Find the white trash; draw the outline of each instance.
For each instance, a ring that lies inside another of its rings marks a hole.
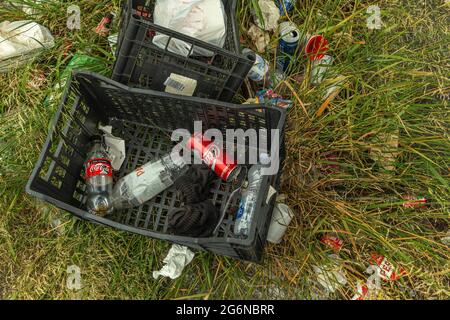
[[[53,47],[54,45],[54,39],[47,28],[32,21],[27,20],[13,22],[5,21],[0,24],[0,72],[6,72],[11,66],[18,65],[23,63],[43,49]]]
[[[198,40],[201,40],[222,48],[224,45],[226,37],[226,17],[224,8],[221,0],[157,0],[154,12],[154,23],[161,26],[194,38]],[[191,49],[191,45],[179,39],[171,38],[167,50],[184,56],[188,56]],[[164,34],[157,34],[153,39],[153,43],[164,50],[170,37]],[[214,52],[194,46],[192,54],[203,56],[212,56]]]
[[[271,221],[268,232],[267,241],[277,244],[281,242],[282,238],[286,231],[288,226],[293,218],[294,214],[290,207],[282,203],[277,202],[274,207],[273,213]]]

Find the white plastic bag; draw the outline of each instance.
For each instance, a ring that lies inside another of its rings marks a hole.
[[[221,0],[157,0],[154,13],[154,23],[161,26],[209,43],[219,47],[223,47],[226,37],[226,17],[223,5]],[[192,46],[182,40],[171,38],[167,49],[171,52],[179,54],[183,56],[188,56]],[[169,39],[169,35],[157,34],[153,39],[154,44],[163,49],[165,48]],[[212,56],[213,52],[195,46],[191,55]]]
[[[39,50],[52,47],[54,44],[54,40],[50,32],[47,28],[29,20],[11,22],[7,21],[0,23],[0,72],[8,70],[8,68],[14,64],[19,65],[36,54]]]

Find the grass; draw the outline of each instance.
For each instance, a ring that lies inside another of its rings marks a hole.
[[[77,52],[96,56],[110,68],[114,59],[106,41],[92,31],[106,11],[119,11],[119,1],[85,1],[74,2],[47,1],[35,7],[37,14],[33,19],[50,28],[57,44],[36,60],[0,76],[0,297],[4,299],[183,299],[247,299],[252,298],[297,299],[323,298],[348,299],[352,297],[359,281],[366,282],[370,253],[379,251],[397,266],[403,266],[408,274],[396,282],[382,282],[383,296],[394,299],[449,299],[449,249],[441,240],[449,229],[449,161],[450,157],[449,122],[449,5],[442,1],[392,1],[301,0],[290,19],[310,32],[321,32],[329,39],[335,61],[325,82],[315,87],[309,85],[310,64],[300,56],[292,63],[288,79],[276,89],[292,99],[295,105],[289,112],[286,133],[287,156],[280,192],[287,196],[287,202],[296,213],[281,245],[267,245],[265,261],[260,265],[241,262],[207,253],[198,253],[179,279],[152,280],[151,271],[159,269],[171,244],[76,220],[69,214],[26,195],[23,189],[46,137],[49,120],[55,111],[57,99],[51,103],[43,104],[48,95],[55,92],[54,86],[71,57]],[[331,251],[317,239],[327,233],[338,235],[345,243],[339,254],[348,283],[329,296],[317,283],[313,266],[326,262]],[[81,31],[66,29],[66,7],[72,3],[81,6]],[[251,1],[240,1],[238,12],[242,38],[250,44],[244,33],[251,20]],[[382,25],[381,30],[368,30],[366,23],[368,6],[375,4],[381,7]],[[82,275],[82,289],[74,292],[66,287],[69,265],[79,265]],[[404,195],[427,196],[433,201],[426,209],[406,208],[401,204]],[[346,84],[335,99],[324,105],[323,93],[339,74]],[[0,3],[0,21],[29,19],[19,8],[6,6]],[[381,152],[391,136],[399,137],[394,157]],[[277,40],[274,35],[264,57],[274,64],[273,50]],[[28,84],[41,73],[45,75],[44,83],[35,88]],[[55,219],[62,221],[58,227],[52,223]]]

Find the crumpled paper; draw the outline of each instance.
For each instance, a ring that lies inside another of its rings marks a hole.
[[[328,292],[334,293],[338,288],[347,283],[347,280],[341,266],[339,262],[340,258],[336,254],[332,254],[328,256],[332,260],[330,263],[320,266],[314,265],[313,269],[316,274],[318,283],[322,285]]]
[[[251,39],[255,46],[258,53],[264,53],[266,48],[270,41],[270,37],[268,33],[253,24],[251,24],[251,25],[247,32],[248,35]]]
[[[111,163],[113,170],[118,171],[121,167],[125,159],[126,152],[125,147],[125,142],[122,138],[116,137],[112,134],[112,126],[103,126],[99,124],[99,130],[104,133],[104,139],[107,149],[107,151],[111,159]]]
[[[274,0],[259,0],[258,2],[262,15],[264,22],[264,27],[256,14],[255,21],[258,26],[262,29],[269,31],[275,31],[278,27],[278,21],[280,18],[280,13],[279,9],[275,4]]]
[[[174,244],[169,251],[168,255],[166,257],[163,261],[165,265],[163,266],[161,270],[157,271],[153,271],[153,278],[157,279],[161,276],[168,277],[172,279],[178,278],[181,274],[185,266],[189,264],[193,260],[194,254],[189,248],[180,245]]]

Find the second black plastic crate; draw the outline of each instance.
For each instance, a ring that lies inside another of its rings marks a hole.
[[[111,215],[104,217],[89,214],[85,209],[85,184],[83,176],[83,164],[86,159],[90,137],[97,132],[98,122],[113,125],[113,134],[124,139],[126,143],[126,159],[119,172],[115,172],[115,181],[156,157],[169,152],[176,143],[171,140],[171,132],[176,129],[185,129],[193,133],[194,121],[202,121],[203,129],[216,128],[225,133],[227,129],[253,129],[271,132],[271,128],[282,134],[285,118],[285,111],[277,108],[263,105],[238,105],[212,100],[193,97],[187,97],[140,89],[132,89],[104,77],[88,72],[78,72],[71,80],[50,128],[49,134],[27,185],[27,192],[83,219],[154,238],[178,243],[192,248],[208,250],[215,253],[249,261],[257,261],[261,259],[273,208],[274,196],[270,197],[270,186],[277,188],[281,170],[276,174],[264,176],[263,187],[256,202],[256,214],[252,224],[249,237],[245,239],[236,238],[233,233],[236,212],[239,201],[238,197],[231,202],[231,210],[225,217],[217,233],[207,238],[197,238],[177,236],[167,232],[168,223],[167,216],[170,209],[180,207],[181,203],[174,187],[170,188],[151,200],[138,207],[127,210],[116,211]],[[232,185],[217,179],[210,191],[209,197],[217,208],[222,211],[233,190]],[[269,138],[269,149],[275,135]]]
[[[147,88],[158,91],[165,91],[166,87],[164,84],[171,74],[177,74],[198,81],[193,96],[215,99],[223,101],[231,101],[237,91],[253,65],[255,57],[241,54],[239,42],[239,32],[236,21],[236,0],[222,0],[227,14],[227,28],[225,46],[221,48],[157,25],[153,23],[153,13],[155,0],[125,0],[121,16],[120,30],[112,79],[133,87]],[[171,39],[179,39],[193,46],[213,52],[213,57],[204,57],[184,56],[171,52],[167,49],[162,49],[153,44],[153,37],[157,34],[169,35]]]

